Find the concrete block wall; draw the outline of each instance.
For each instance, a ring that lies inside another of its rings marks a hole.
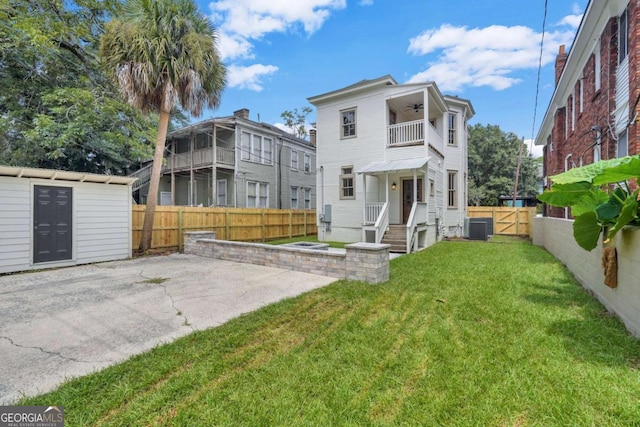
[[[225,260],[287,269],[338,278],[362,281],[369,283],[381,283],[389,280],[389,245],[368,243],[355,243],[346,246],[346,253],[337,253],[326,251],[269,245],[265,244],[216,240],[216,232],[185,232],[184,237],[184,253]]]
[[[573,236],[573,221],[569,220],[545,217],[536,217],[534,221],[533,234],[533,243],[542,246],[560,260],[584,287],[593,293],[606,308],[617,315],[624,323],[629,331],[636,336],[640,337],[640,228],[628,227],[619,232],[615,239],[618,261],[618,287],[610,288],[604,284],[604,272],[601,265],[602,244],[589,252],[578,246]]]

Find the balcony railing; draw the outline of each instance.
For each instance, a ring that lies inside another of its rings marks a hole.
[[[406,122],[390,125],[387,128],[387,146],[390,147],[419,144],[424,144],[425,135],[424,128],[424,120],[417,120],[415,121]]]
[[[213,162],[213,151],[209,148],[197,150],[191,152],[181,153],[169,156],[167,160],[167,169],[183,169],[193,167],[211,166]],[[232,167],[235,163],[235,153],[234,149],[220,147],[216,147],[216,159],[218,164],[231,165]]]

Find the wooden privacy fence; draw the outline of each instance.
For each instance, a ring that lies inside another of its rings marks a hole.
[[[480,217],[489,218],[493,218],[494,234],[499,235],[509,235],[530,236],[533,219],[536,214],[536,207],[473,207],[471,206],[467,208],[467,213],[470,218],[476,218]]]
[[[216,231],[218,239],[237,241],[262,241],[317,234],[315,210],[299,210],[232,208],[221,207],[211,208],[176,206],[158,206],[155,213],[152,240],[152,248],[183,248],[183,231]],[[140,240],[146,205],[133,205],[132,240],[133,248],[138,248]]]

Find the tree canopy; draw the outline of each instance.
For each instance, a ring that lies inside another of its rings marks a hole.
[[[523,142],[518,136],[511,132],[505,132],[495,125],[484,125],[477,124],[469,127],[468,154],[468,168],[469,172],[468,187],[468,205],[497,206],[499,196],[513,196],[518,155]],[[528,152],[528,148],[524,145],[521,151],[520,159],[521,163],[518,180],[518,196],[535,196],[538,191],[538,168],[536,160]]]
[[[299,109],[295,107],[293,111],[287,110],[281,113],[281,117],[284,121],[285,126],[291,131],[291,133],[297,137],[305,139],[308,134],[306,126],[306,120],[308,115],[313,112],[311,107],[306,106]],[[312,122],[311,127],[316,126]]]
[[[151,158],[151,142],[154,138],[157,116],[144,116],[123,101],[116,88],[105,76],[99,66],[97,55],[98,41],[108,17],[120,11],[121,5],[118,0],[81,0],[73,1],[51,0],[3,0],[0,4],[0,164],[115,174],[122,174],[139,161]]]
[[[131,105],[143,112],[159,112],[158,129],[140,246],[140,250],[145,251],[150,247],[167,131],[172,110],[177,103],[186,111],[197,117],[201,114],[203,107],[213,108],[218,106],[226,83],[226,70],[220,59],[216,44],[216,35],[213,25],[199,10],[192,0],[127,0],[124,7],[124,13],[117,16],[107,24],[105,34],[101,37],[99,53],[107,74]]]

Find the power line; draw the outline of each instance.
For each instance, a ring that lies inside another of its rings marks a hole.
[[[542,28],[542,32],[540,44],[540,50],[538,68],[537,74],[536,91],[534,106],[534,110],[532,127],[531,140],[533,141],[535,138],[535,128],[537,111],[540,81],[544,43],[546,22],[547,18],[548,6],[548,0],[545,0],[544,5],[544,12]]]

